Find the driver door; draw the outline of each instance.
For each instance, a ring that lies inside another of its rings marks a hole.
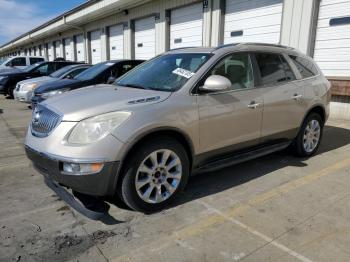
[[[258,144],[261,136],[261,131],[263,108],[263,101],[261,89],[255,87],[254,78],[253,67],[250,55],[247,53],[235,53],[227,56],[217,63],[217,64],[209,73],[206,78],[212,75],[220,75],[229,79],[232,84],[231,88],[225,92],[200,94],[198,96],[199,115],[200,121],[199,127],[200,139],[200,147],[202,153],[219,150],[224,153],[243,148],[253,146]]]

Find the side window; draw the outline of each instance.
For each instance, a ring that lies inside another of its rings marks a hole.
[[[252,65],[250,55],[245,53],[237,53],[226,57],[217,64],[212,70],[209,75],[219,75],[223,76],[227,78],[231,81],[232,85],[232,90],[236,90],[250,88],[254,87],[254,81]]]
[[[293,72],[290,66],[286,60],[283,56],[280,56],[280,58],[282,62],[283,68],[284,68],[287,80],[287,81],[291,81],[296,80],[296,77]]]
[[[76,69],[69,73],[66,77],[69,76],[71,78],[73,78],[82,72],[86,70],[86,68],[78,68],[80,69]]]
[[[48,64],[47,72],[47,76],[48,75],[60,69],[61,68],[63,67],[61,66],[55,66],[55,65],[51,63],[52,64]]]
[[[123,66],[122,64],[120,75],[122,75],[126,73],[131,70],[131,69],[135,67],[134,65],[130,64],[124,64]]]
[[[282,62],[280,55],[276,54],[260,53],[256,53],[255,55],[261,78],[261,84],[264,85],[271,85],[284,82],[289,81],[287,73],[286,73],[284,64]]]
[[[19,58],[15,58],[10,62],[11,64],[11,66],[26,66],[26,59],[22,57],[17,57]]]
[[[44,64],[44,65],[38,67],[36,71],[39,71],[41,75],[47,75],[48,69],[48,64]]]
[[[302,77],[302,78],[306,78],[314,76],[318,74],[318,71],[316,67],[313,63],[312,61],[306,59],[301,57],[295,56],[290,55],[290,57],[296,66]]]
[[[41,62],[45,60],[42,58],[31,58],[33,57],[29,58],[30,62],[30,65],[40,62]]]

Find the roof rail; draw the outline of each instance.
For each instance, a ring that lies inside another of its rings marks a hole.
[[[241,43],[226,44],[220,45],[214,49],[217,50],[221,48],[233,46],[244,45],[250,45],[263,46],[267,46],[283,48],[287,49],[294,50],[294,48],[278,44],[265,43],[253,42],[243,42]]]
[[[213,50],[217,50],[225,47],[235,46],[240,44],[242,43],[233,43],[229,44],[221,44],[217,47]]]
[[[188,46],[186,47],[182,47],[170,49],[169,51],[179,50],[183,49],[192,48],[198,48],[198,46]]]

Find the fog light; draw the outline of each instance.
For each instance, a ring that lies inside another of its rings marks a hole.
[[[64,174],[73,175],[79,175],[92,174],[97,173],[101,171],[103,167],[103,164],[101,163],[68,163],[64,162],[63,165],[63,172]]]

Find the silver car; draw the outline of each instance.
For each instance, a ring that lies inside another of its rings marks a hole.
[[[210,48],[186,48],[169,51],[137,67],[117,80],[116,84],[83,88],[45,101],[35,109],[25,142],[27,154],[35,166],[48,179],[79,192],[94,196],[117,195],[132,209],[145,212],[158,210],[168,205],[186,185],[190,174],[196,172],[211,171],[290,147],[301,157],[308,157],[315,154],[320,144],[323,128],[329,114],[330,85],[313,60],[294,49],[275,45],[247,43]]]
[[[18,101],[27,103],[31,103],[31,99],[33,95],[34,89],[43,84],[55,81],[62,79],[71,79],[82,72],[91,67],[91,65],[83,64],[77,64],[73,65],[69,65],[62,68],[56,71],[48,76],[44,76],[25,80],[18,82],[15,89],[13,93],[14,94],[14,98]]]

